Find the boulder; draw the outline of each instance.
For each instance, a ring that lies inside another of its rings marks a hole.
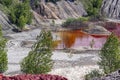
[[[106,35],[110,35],[112,33],[110,32],[102,26],[91,23],[88,25],[88,28],[84,30],[88,33],[91,34]]]

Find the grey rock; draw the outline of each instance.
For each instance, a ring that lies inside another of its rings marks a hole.
[[[34,7],[32,3],[35,3],[33,2],[35,1],[31,0],[32,1],[31,4],[32,7],[34,11],[35,11],[39,14],[44,18],[49,19],[65,19],[71,17],[76,18],[84,15],[88,15],[87,14],[83,6],[80,2],[76,4],[73,2],[67,1],[61,0],[63,1],[59,1],[55,4],[50,2],[45,3],[47,2],[40,2],[38,7],[36,8]]]
[[[120,70],[117,71],[112,73],[100,78],[92,79],[95,80],[120,80]]]
[[[120,19],[120,0],[103,0],[102,7],[101,6],[101,11],[102,15],[103,15],[109,18]]]
[[[15,25],[12,25],[7,16],[1,11],[0,12],[0,25],[2,26],[3,32],[4,34],[13,33],[12,29],[13,29],[14,26],[15,28]]]
[[[106,35],[110,35],[112,33],[110,32],[102,26],[91,23],[87,26],[90,26],[86,29],[85,30],[86,32],[90,34],[95,34]]]

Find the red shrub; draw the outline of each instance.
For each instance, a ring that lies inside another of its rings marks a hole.
[[[60,76],[56,75],[44,74],[36,75],[28,74],[24,74],[22,75],[10,76],[11,77],[7,76],[1,76],[0,74],[0,80],[69,80],[67,78]]]

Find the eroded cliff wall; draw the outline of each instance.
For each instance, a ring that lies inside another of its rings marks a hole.
[[[1,10],[0,12],[0,24],[2,27],[4,34],[7,34],[13,32],[12,29],[15,27],[17,27],[11,23],[6,14],[4,14]]]
[[[102,15],[103,15],[109,18],[120,19],[120,0],[103,0],[102,7],[101,6],[101,11]]]
[[[31,5],[34,11],[35,11],[39,14],[44,18],[51,19],[65,19],[71,17],[76,18],[87,14],[83,6],[79,1],[79,3],[69,2],[71,1],[66,1],[62,0],[64,1],[59,1],[55,4],[51,2],[39,2],[39,5],[35,8],[34,9],[33,5]],[[35,1],[31,0],[32,2],[33,4],[34,2]]]

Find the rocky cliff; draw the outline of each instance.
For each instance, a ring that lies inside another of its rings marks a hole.
[[[87,14],[85,10],[84,9],[83,5],[80,3],[76,3],[68,1],[62,0],[64,1],[58,1],[56,4],[51,2],[45,2],[43,1],[38,3],[40,4],[36,7],[34,7],[34,4],[33,4],[35,0],[31,0],[31,6],[33,10],[31,10],[33,14],[33,18],[32,23],[34,24],[30,25],[26,25],[30,28],[35,26],[40,27],[42,23],[46,22],[45,18],[46,19],[65,19],[71,17],[72,17],[76,18]],[[7,15],[0,9],[0,25],[2,25],[3,32],[6,34],[11,33],[13,33],[13,29],[17,27],[16,26],[10,22],[10,21]]]
[[[11,24],[7,16],[1,11],[0,12],[0,24],[2,27],[4,34],[7,34],[13,32],[12,29],[16,26],[12,24]]]
[[[103,0],[103,5],[102,3],[101,11],[102,15],[103,15],[109,18],[120,19],[120,0]]]
[[[36,11],[39,15],[40,13],[41,17],[49,19],[65,19],[71,17],[72,17],[76,18],[87,14],[85,10],[84,9],[83,5],[79,2],[80,3],[69,2],[71,1],[66,1],[62,0],[64,1],[59,1],[55,4],[51,2],[39,2],[39,5],[36,7],[34,7],[34,4],[31,4],[32,7],[34,11]],[[33,1],[30,3],[34,3],[34,0],[30,0]]]

